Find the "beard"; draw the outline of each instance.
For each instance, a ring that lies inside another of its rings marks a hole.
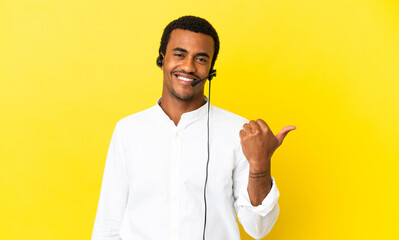
[[[183,101],[189,101],[193,99],[194,97],[194,93],[185,95],[180,94],[177,92],[172,88],[171,87],[171,91],[170,91],[173,96],[177,99]]]

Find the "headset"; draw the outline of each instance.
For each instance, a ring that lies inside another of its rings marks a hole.
[[[191,86],[194,87],[203,81],[207,79],[209,80],[209,91],[208,95],[207,124],[207,154],[206,173],[204,187],[203,195],[204,197],[204,210],[205,208],[204,215],[204,219],[203,236],[203,240],[205,240],[206,221],[207,219],[207,208],[206,193],[206,189],[208,178],[208,170],[210,155],[210,151],[209,130],[209,114],[210,110],[211,94],[211,81],[215,76],[216,78],[216,71],[215,69],[211,69],[208,75],[204,78],[196,80],[191,83]],[[156,60],[156,65],[161,68],[162,68],[163,62],[163,55],[161,54],[160,53]]]

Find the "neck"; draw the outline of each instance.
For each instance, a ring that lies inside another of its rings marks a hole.
[[[174,97],[170,97],[164,96],[166,94],[162,94],[162,97],[160,105],[163,110],[165,113],[174,123],[177,126],[180,120],[183,113],[189,112],[197,109],[204,105],[206,102],[203,95],[201,98],[186,101],[180,100]]]

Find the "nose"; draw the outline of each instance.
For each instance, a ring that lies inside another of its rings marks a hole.
[[[195,60],[191,57],[186,57],[182,63],[182,65],[181,66],[184,71],[188,73],[194,73],[196,71],[196,67],[194,61]]]

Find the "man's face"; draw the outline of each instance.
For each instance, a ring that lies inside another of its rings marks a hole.
[[[168,95],[177,99],[187,101],[199,98],[203,98],[203,94],[205,81],[194,87],[191,86],[191,83],[196,80],[206,77],[209,73],[214,50],[214,41],[211,36],[186,30],[176,29],[171,33],[164,58],[162,67],[164,76],[164,91],[167,91]]]

